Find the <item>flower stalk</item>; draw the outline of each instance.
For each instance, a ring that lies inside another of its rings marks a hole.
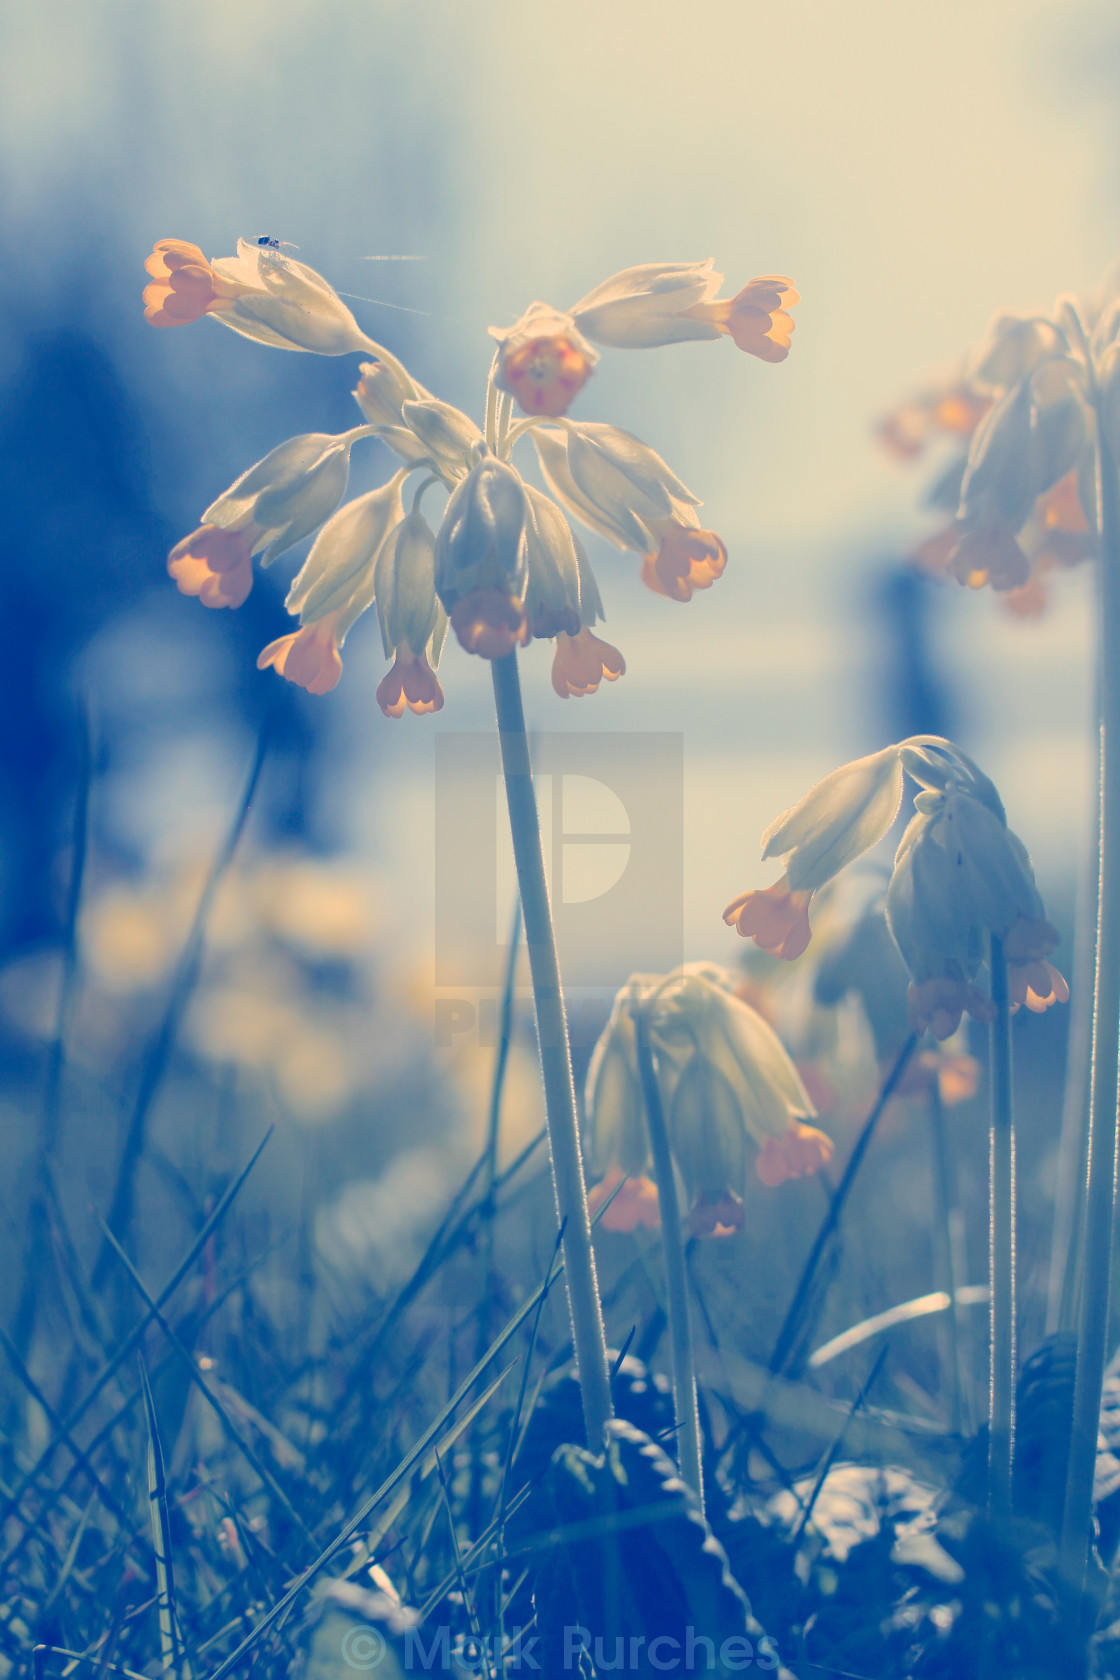
[[[642,1014],[638,1011],[635,1020],[637,1058],[659,1204],[671,1349],[674,1402],[677,1427],[678,1457],[681,1476],[695,1496],[703,1513],[704,1501],[701,1443],[684,1251],[673,1159],[658,1082]]]
[[[1010,1013],[1007,964],[1001,940],[993,933],[990,946],[992,1001],[996,1011],[991,1026],[990,1090],[991,1100],[989,1217],[990,1374],[989,1379],[989,1431],[987,1481],[987,1503],[990,1516],[1005,1523],[1011,1516],[1015,1413],[1015,1184]]]
[[[1083,1259],[1074,1404],[1061,1545],[1061,1568],[1068,1588],[1076,1594],[1083,1589],[1087,1564],[1101,1396],[1107,1354],[1117,1143],[1118,1060],[1120,1056],[1120,630],[1120,491],[1114,454],[1098,406],[1097,471],[1101,546],[1098,666],[1100,702],[1100,863]]]
[[[555,1199],[563,1238],[565,1275],[588,1447],[599,1451],[612,1410],[605,1334],[599,1300],[584,1177],[568,1033],[515,650],[490,662],[513,846],[534,995]]]

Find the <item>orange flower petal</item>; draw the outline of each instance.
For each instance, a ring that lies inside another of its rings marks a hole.
[[[766,889],[756,890],[740,896],[724,911],[723,918],[728,925],[735,926],[741,936],[752,938],[759,949],[791,961],[803,954],[812,937],[808,911],[813,892],[806,890],[791,891],[786,876],[782,877]]]
[[[398,718],[402,716],[406,708],[419,716],[441,710],[444,704],[444,696],[436,675],[431,669],[424,653],[414,655],[405,646],[398,650],[391,670],[382,680],[377,689],[376,697],[383,714],[388,717]]]
[[[271,642],[258,656],[257,667],[262,670],[271,666],[286,680],[314,694],[321,695],[331,691],[338,683],[343,668],[336,638],[337,614],[329,614],[319,622]]]
[[[199,597],[203,605],[212,608],[239,607],[250,593],[253,579],[252,550],[258,534],[253,524],[235,532],[204,524],[175,546],[168,556],[168,571],[183,594]]]
[[[500,591],[486,590],[473,592],[456,603],[450,615],[450,622],[459,641],[466,651],[488,659],[505,657],[518,645],[528,645],[531,629],[523,604],[514,597],[503,595]]]
[[[617,680],[626,670],[625,660],[616,648],[592,634],[590,628],[584,627],[574,636],[562,632],[556,636],[556,648],[552,669],[552,686],[560,698],[585,696],[596,692],[604,678],[609,681]]]

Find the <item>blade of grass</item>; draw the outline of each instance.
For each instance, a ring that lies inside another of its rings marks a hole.
[[[802,1321],[808,1317],[806,1308],[814,1280],[827,1246],[837,1233],[844,1208],[875,1131],[890,1099],[893,1095],[917,1046],[918,1036],[912,1032],[902,1047],[857,1140],[800,1276],[797,1287],[778,1334],[768,1368],[776,1375],[783,1374],[799,1339],[808,1327]]]
[[[281,1234],[231,1280],[204,1312],[199,1322],[201,1327],[219,1311],[229,1297],[238,1290],[267,1257],[287,1239],[291,1231]],[[138,1384],[125,1398],[110,1418],[90,1440],[85,1455],[92,1462],[93,1456],[120,1426],[141,1398],[141,1390]],[[82,1464],[74,1463],[62,1480],[44,1500],[37,1514],[37,1523],[41,1526],[63,1498],[73,1478],[82,1468]],[[35,1526],[25,1526],[20,1537],[0,1562],[0,1570],[8,1571],[35,1531]],[[148,1550],[150,1542],[131,1523],[123,1532]],[[155,1365],[153,1374],[160,1375],[177,1357],[171,1349]]]
[[[210,1676],[208,1680],[221,1680],[255,1645],[281,1614],[285,1613],[304,1589],[349,1541],[355,1531],[366,1518],[412,1469],[417,1461],[437,1437],[449,1417],[469,1391],[486,1366],[501,1350],[536,1306],[546,1286],[543,1282],[527,1299],[511,1318],[484,1356],[468,1374],[447,1403],[394,1470],[348,1520],[311,1566],[302,1573],[282,1599],[265,1614],[249,1636]],[[557,1271],[558,1277],[563,1269],[562,1264]]]
[[[153,1397],[146,1367],[141,1355],[139,1365],[147,1426],[147,1477],[154,1547],[158,1616],[160,1635],[161,1663],[163,1671],[189,1680],[189,1672],[181,1653],[175,1592],[173,1555],[163,1452]]]
[[[79,767],[72,832],[71,864],[64,923],[63,964],[55,1027],[48,1055],[35,1174],[35,1184],[28,1213],[28,1232],[23,1280],[11,1328],[11,1341],[22,1359],[32,1342],[38,1310],[45,1295],[44,1285],[53,1270],[49,1227],[52,1207],[57,1220],[61,1222],[61,1210],[55,1201],[49,1165],[58,1143],[62,1073],[65,1059],[65,1048],[77,987],[77,923],[87,855],[89,794],[93,775],[89,717],[84,704],[79,705]]]
[[[131,1261],[115,1236],[102,1220],[102,1229],[112,1248],[127,1271],[131,1281],[160,1329],[181,1360],[192,1381],[222,1423],[230,1438],[273,1496],[284,1508],[311,1548],[315,1545],[314,1537],[283,1488],[244,1437],[226,1407],[203,1376],[195,1360],[151,1296]]]
[[[365,1392],[366,1381],[388,1336],[408,1308],[443,1265],[464,1244],[483,1205],[480,1200],[458,1219],[459,1212],[486,1164],[488,1151],[484,1148],[472,1167],[408,1281],[402,1287],[364,1349],[360,1351],[350,1374],[350,1387],[354,1405],[360,1404],[359,1396]],[[510,1181],[545,1139],[548,1133],[543,1128],[495,1180],[495,1192]]]
[[[145,1145],[149,1115],[169,1062],[184,1011],[195,986],[203,955],[207,923],[217,891],[229,869],[248,819],[267,751],[271,712],[260,729],[254,760],[233,822],[212,864],[174,974],[162,1021],[145,1063],[125,1139],[106,1225],[118,1239],[128,1246],[134,1210],[136,1174]],[[104,1286],[112,1268],[112,1248],[103,1241],[92,1275],[92,1287],[96,1291]]]
[[[482,1636],[473,1596],[470,1592],[463,1572],[462,1559],[451,1501],[442,1464],[437,1449],[435,1459],[443,1501],[449,1527],[456,1573],[472,1632],[478,1643],[480,1654],[482,1650]]]
[[[28,1370],[10,1337],[0,1328],[0,1343],[18,1377],[43,1412],[52,1430],[61,1433],[63,1441],[77,1463],[85,1472],[106,1509],[126,1528],[130,1526],[128,1517],[120,1503],[89,1460],[87,1454],[63,1425],[56,1412]]]
[[[375,1527],[367,1536],[366,1545],[371,1556],[414,1494],[418,1484],[429,1476],[438,1463],[438,1449],[434,1448],[425,1456],[410,1478],[407,1487],[401,1488],[383,1511]],[[517,1363],[514,1358],[485,1389],[457,1423],[441,1440],[440,1447],[445,1453],[451,1449],[489,1401]]]
[[[889,1343],[881,1349],[866,1380],[851,1407],[840,1430],[824,1455],[811,1493],[803,1508],[796,1531],[790,1544],[791,1553],[795,1553],[810,1519],[829,1472],[837,1458],[847,1435],[850,1423],[862,1408],[867,1397],[878,1377],[889,1352]]]
[[[25,1492],[35,1484],[64,1438],[83,1417],[123,1363],[136,1348],[154,1319],[150,1310],[125,1338],[113,1356],[104,1364],[84,1398],[70,1412],[34,1463],[10,1492],[0,1510],[0,1532],[16,1511]],[[176,1291],[237,1196],[268,1142],[274,1129],[270,1126],[244,1168],[223,1194],[186,1255],[156,1300],[156,1308],[162,1308]],[[10,1561],[10,1551],[0,1562],[1,1569]]]

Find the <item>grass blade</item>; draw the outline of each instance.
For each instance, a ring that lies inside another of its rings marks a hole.
[[[127,1244],[133,1216],[136,1174],[146,1141],[148,1117],[171,1056],[184,1010],[194,989],[203,956],[206,929],[214,898],[231,864],[246,824],[267,752],[269,727],[268,717],[259,734],[255,757],[234,821],[208,875],[174,975],[163,1019],[145,1064],[129,1124],[107,1222],[110,1231]],[[93,1270],[92,1287],[96,1292],[104,1285],[112,1266],[112,1248],[104,1241]]]
[[[175,1595],[173,1559],[164,1459],[153,1398],[146,1366],[141,1356],[139,1362],[148,1434],[147,1457],[147,1473],[153,1537],[162,1669],[166,1673],[182,1675],[182,1680],[189,1680],[189,1672],[181,1657]]]

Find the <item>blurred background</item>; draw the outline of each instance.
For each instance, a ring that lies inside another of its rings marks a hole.
[[[905,557],[936,522],[920,505],[926,469],[903,469],[875,445],[876,419],[967,352],[996,310],[1048,307],[1058,292],[1091,290],[1120,247],[1116,12],[1096,0],[858,0],[858,4],[575,0],[194,0],[40,0],[0,11],[0,464],[5,610],[0,630],[9,722],[0,736],[0,1119],[6,1138],[0,1312],[28,1350],[37,1250],[25,1223],[48,1161],[79,1252],[92,1267],[139,1099],[155,1077],[135,1194],[150,1261],[168,1265],[269,1120],[278,1124],[252,1203],[313,1241],[324,1263],[376,1290],[400,1273],[483,1141],[491,1049],[471,1042],[433,1049],[433,738],[491,726],[488,671],[451,645],[440,673],[448,703],[438,718],[385,721],[373,699],[384,666],[372,614],[348,641],[343,684],[319,700],[255,670],[256,651],[285,627],[281,599],[299,556],[284,558],[236,613],[206,612],[167,581],[165,554],[230,480],[292,433],[353,425],[356,363],[268,351],[209,322],[160,334],[142,320],[143,259],[159,237],[187,238],[215,257],[262,233],[291,243],[348,298],[360,322],[441,396],[477,413],[491,352],[486,326],[511,322],[534,297],[565,307],[613,271],[637,262],[715,258],[731,294],[755,274],[789,273],[803,294],[789,362],[769,367],[718,343],[606,355],[573,412],[636,430],[694,487],[731,557],[720,585],[681,608],[640,588],[635,559],[591,542],[609,622],[629,670],[592,699],[557,702],[540,647],[523,660],[531,728],[684,733],[684,956],[738,962],[740,946],[719,915],[732,895],[770,880],[756,838],[773,816],[837,763],[920,729],[951,733],[995,778],[1067,939],[1088,806],[1091,577],[1061,577],[1042,616],[1015,619],[995,599],[930,582]],[[1045,1277],[1065,1022],[1048,1017],[1016,1034],[1042,1069],[1023,1120],[1024,1258]],[[237,817],[266,717],[269,745],[235,861],[214,902],[199,975],[181,958],[205,879]],[[925,1284],[902,1218],[895,1279],[889,1244],[860,1277],[868,1311]],[[515,1051],[503,1159],[533,1137],[540,1123],[529,1036]],[[770,1225],[794,1216],[793,1251],[819,1214],[819,1191],[788,1185],[744,1239],[757,1258]],[[967,1195],[983,1198],[985,1129],[980,1108],[959,1140]],[[358,491],[388,475],[388,455],[365,444],[351,479]],[[78,832],[84,870],[69,968],[67,922]],[[973,1271],[983,1280],[983,1227],[974,1225]]]

